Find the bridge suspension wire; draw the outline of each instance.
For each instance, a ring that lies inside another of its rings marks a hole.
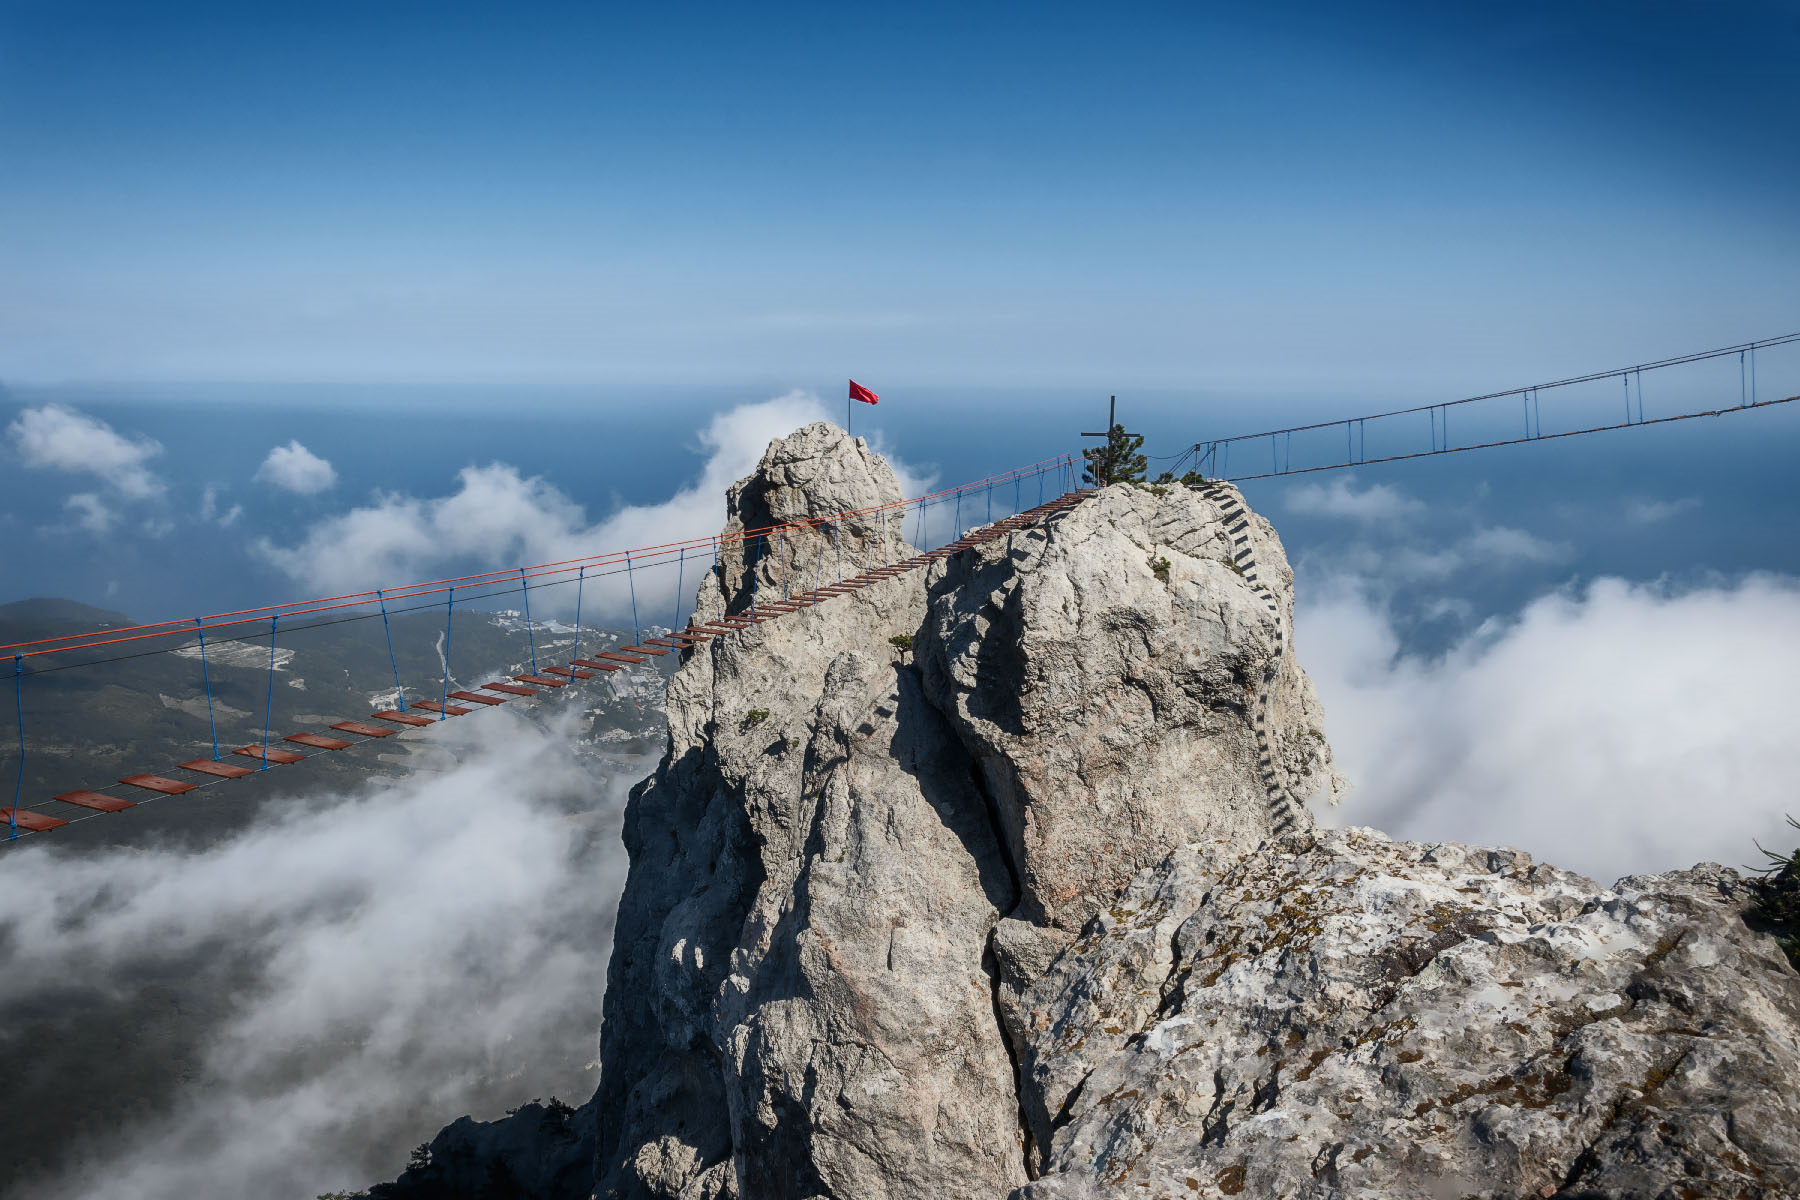
[[[1439,446],[1431,450],[1391,455],[1348,462],[1285,469],[1253,474],[1215,477],[1227,482],[1244,482],[1399,461],[1550,440],[1720,416],[1793,403],[1800,400],[1798,395],[1745,405],[1686,412],[1674,415],[1529,436],[1453,446]]]
[[[1800,396],[1760,399],[1756,387],[1756,353],[1800,343],[1800,332],[1777,337],[1448,401],[1197,442],[1177,456],[1172,473],[1188,463],[1208,478],[1240,482],[1382,463],[1679,421],[1788,404]],[[1647,417],[1643,373],[1731,357],[1740,358],[1740,403]],[[1545,433],[1542,426],[1541,392],[1617,378],[1621,383],[1624,406],[1623,419]],[[1487,438],[1467,444],[1454,444],[1449,427],[1451,409],[1515,396],[1520,397],[1524,421],[1522,437]],[[1366,423],[1419,415],[1428,416],[1429,449],[1369,457]],[[1293,436],[1343,427],[1345,452],[1343,459],[1296,467],[1292,454]],[[1269,470],[1232,473],[1229,454],[1235,445],[1266,440],[1270,448]]]
[[[267,770],[270,764],[268,757],[269,744],[272,721],[272,704],[276,666],[276,645],[279,614],[270,616],[270,653],[265,716],[262,765],[260,769]]]
[[[574,626],[575,630],[574,657],[581,657],[581,616],[582,596],[585,580],[585,566],[578,569],[577,586],[577,593]]]
[[[26,750],[22,705],[23,656],[14,655],[15,706],[19,743],[19,761],[15,785],[14,803],[8,813],[9,841],[18,838],[18,814],[22,793],[25,766]]]
[[[519,571],[521,582],[521,592],[523,600],[523,607],[532,667],[532,673],[536,674],[538,668],[535,644],[535,635],[530,613],[529,592],[529,578],[526,573],[526,567],[520,567]],[[453,593],[454,584],[451,589]]]
[[[394,703],[402,712],[406,712],[406,693],[400,686],[400,661],[394,657],[394,627],[388,623],[387,598],[382,595],[380,588],[375,588],[375,601],[381,605],[381,630],[387,635],[388,665],[394,669]]]
[[[201,618],[195,618],[198,631],[200,656],[203,672],[203,685],[205,690],[214,761],[221,761],[209,670],[206,657],[205,630]]]
[[[454,586],[446,594],[445,617],[445,638],[443,658],[444,672],[438,717],[441,722],[450,715],[448,709],[453,616]],[[534,674],[535,672],[535,648],[533,644]],[[527,615],[527,623],[529,631],[529,615]]]

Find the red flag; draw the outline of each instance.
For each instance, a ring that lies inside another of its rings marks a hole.
[[[852,379],[849,383],[849,399],[861,401],[873,405],[878,402],[877,394],[857,383]]]

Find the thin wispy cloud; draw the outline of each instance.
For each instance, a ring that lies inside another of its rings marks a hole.
[[[66,498],[64,506],[79,528],[97,537],[102,536],[109,532],[117,522],[118,516],[96,493],[77,493]]]
[[[1392,521],[1418,514],[1425,510],[1425,503],[1389,485],[1377,483],[1360,488],[1350,481],[1340,477],[1327,484],[1307,484],[1296,487],[1287,494],[1285,505],[1289,511],[1300,514],[1340,518],[1369,522]]]
[[[240,520],[244,513],[242,504],[233,504],[227,509],[221,502],[222,485],[208,484],[204,489],[199,510],[199,519],[204,522],[215,524],[222,528],[230,528]]]
[[[1662,523],[1689,512],[1697,511],[1702,505],[1702,499],[1696,495],[1672,500],[1637,500],[1628,503],[1626,510],[1627,519],[1636,524],[1645,525]]]

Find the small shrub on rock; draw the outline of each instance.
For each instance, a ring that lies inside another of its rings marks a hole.
[[[1785,856],[1759,846],[1768,861],[1767,865],[1757,870],[1759,877],[1752,885],[1756,896],[1755,914],[1768,924],[1771,932],[1796,968],[1800,971],[1800,848]],[[1788,825],[1800,830],[1800,823],[1789,817]]]

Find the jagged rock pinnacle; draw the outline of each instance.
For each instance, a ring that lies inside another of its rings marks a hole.
[[[1333,779],[1310,687],[1286,650],[1291,599],[1279,543],[1261,520],[1234,546],[1224,499],[1115,487],[1085,501],[1058,523],[1027,528],[933,566],[694,650],[670,683],[671,748],[659,771],[633,794],[625,833],[633,864],[619,916],[604,1025],[598,1169],[606,1196],[999,1196],[1027,1181],[1030,1155],[1003,1010],[1084,921],[1173,846],[1205,836],[1249,849],[1305,813],[1274,798],[1303,798]],[[728,532],[806,520],[900,499],[892,471],[838,429],[817,424],[776,442],[728,498]],[[910,553],[893,522],[849,521],[841,534],[789,528],[725,560],[696,598],[702,617],[826,577]],[[1269,581],[1258,588],[1231,556],[1251,543]],[[890,637],[914,637],[918,663],[896,664]]]

